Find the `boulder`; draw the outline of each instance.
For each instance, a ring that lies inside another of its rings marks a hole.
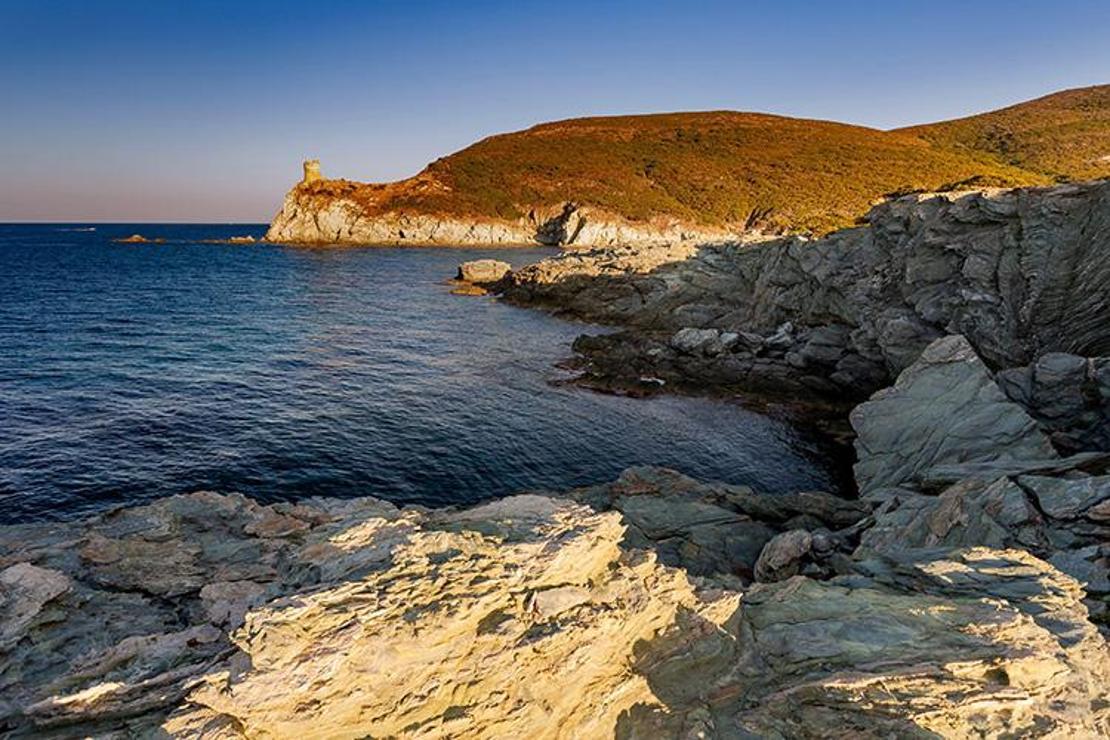
[[[511,265],[505,262],[489,259],[480,259],[459,264],[457,279],[471,283],[481,285],[496,283],[511,273]]]
[[[759,582],[773,582],[780,581],[798,574],[802,568],[813,547],[813,537],[807,530],[792,530],[775,536],[764,548],[759,557],[754,570],[755,580]]]
[[[731,332],[721,332],[715,329],[684,328],[675,333],[670,342],[670,346],[678,352],[691,355],[696,354],[712,357],[720,354],[726,351],[739,341],[739,335]]]
[[[949,336],[935,341],[927,347],[918,360],[900,375],[893,387],[880,391],[852,411],[850,421],[858,436],[855,443],[858,460],[854,471],[862,493],[886,487],[914,486],[934,468],[947,465],[1059,459],[1057,453],[1026,411],[1004,395],[983,363],[963,336]]]

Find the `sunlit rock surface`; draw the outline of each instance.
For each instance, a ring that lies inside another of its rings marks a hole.
[[[303,244],[423,246],[531,246],[598,247],[633,244],[647,246],[674,244],[717,243],[734,239],[735,234],[719,229],[698,229],[671,219],[663,219],[657,222],[634,222],[611,213],[567,203],[559,207],[532,211],[518,220],[429,212],[419,208],[380,212],[375,203],[364,203],[365,192],[352,182],[316,179],[303,181],[289,191],[268,229],[266,239],[272,242]],[[393,186],[380,186],[383,200]]]
[[[180,737],[603,737],[742,736],[827,737],[831,728],[868,737],[934,732],[958,738],[972,731],[1041,735],[1106,732],[1109,653],[1087,614],[1080,585],[1045,562],[1018,550],[913,550],[842,558],[833,572],[750,586],[738,574],[707,565],[701,578],[661,563],[655,545],[630,531],[617,510],[599,512],[565,497],[521,495],[462,511],[400,510],[369,498],[261,507],[239,496],[195,493],[74,523],[9,527],[0,531],[0,690],[3,728],[17,735],[147,735],[161,732]],[[578,498],[659,500],[705,506],[715,499],[777,529],[800,498],[771,511],[759,496],[644,469],[621,483],[575,493]],[[707,523],[696,516],[670,525],[681,540]],[[856,516],[834,506],[823,521],[849,521]],[[650,515],[632,514],[642,533]]]
[[[728,380],[731,370],[796,390],[865,393],[893,380],[856,409],[858,501],[809,490],[771,496],[745,487],[696,481],[673,471],[634,467],[613,482],[560,493],[526,493],[465,510],[400,509],[370,498],[262,506],[235,494],[196,493],[74,522],[0,527],[0,731],[15,736],[344,737],[772,737],[1110,737],[1110,500],[1107,349],[1107,182],[1048,189],[906,198],[877,207],[869,226],[814,242],[780,241],[748,249],[692,249],[682,245],[568,255],[515,273],[509,296],[637,327],[593,347],[634,370]]]

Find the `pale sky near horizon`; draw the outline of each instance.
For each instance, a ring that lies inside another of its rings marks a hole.
[[[388,181],[414,174],[429,162],[485,136],[551,120],[588,115],[719,109],[762,111],[888,128],[970,115],[1071,87],[1110,83],[1110,1],[929,1],[627,2],[336,1],[294,2],[0,0],[0,221],[269,221],[307,156],[321,158],[326,176]]]

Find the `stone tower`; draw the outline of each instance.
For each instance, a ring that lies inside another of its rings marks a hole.
[[[306,184],[322,180],[323,179],[320,170],[320,164],[318,159],[306,159],[303,163],[303,175],[302,184]]]

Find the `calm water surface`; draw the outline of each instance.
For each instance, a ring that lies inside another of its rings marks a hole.
[[[199,489],[238,491],[266,500],[288,500],[311,495],[368,496],[434,505],[466,503],[525,489],[566,487],[611,479],[627,466],[644,463],[667,465],[699,477],[746,483],[772,491],[831,486],[832,475],[787,425],[721,402],[685,398],[627,399],[552,384],[575,336],[588,328],[484,298],[452,296],[443,282],[463,260],[494,256],[520,265],[544,257],[546,250],[400,249],[314,249],[206,244],[198,240],[264,232],[261,226],[97,225],[95,232],[59,225],[0,225],[0,522],[73,517],[91,511]],[[169,240],[166,244],[122,245],[109,239],[136,232]]]

